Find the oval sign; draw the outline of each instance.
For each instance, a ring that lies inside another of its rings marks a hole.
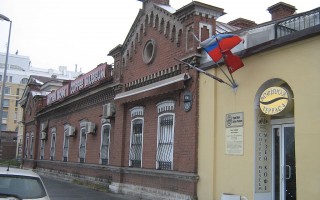
[[[281,87],[272,87],[268,88],[261,94],[260,99],[260,108],[262,112],[268,115],[277,115],[282,114],[287,112],[292,109],[291,108],[292,102],[290,94],[287,90]]]

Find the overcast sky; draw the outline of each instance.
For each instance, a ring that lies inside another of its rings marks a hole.
[[[14,54],[18,49],[19,55],[30,57],[33,67],[42,68],[51,68],[58,69],[59,66],[67,66],[69,70],[75,70],[75,65],[85,73],[91,70],[101,63],[108,62],[110,65],[114,60],[106,54],[119,44],[122,44],[138,12],[142,7],[142,2],[135,0],[23,0],[0,0],[0,14],[4,15],[12,20],[12,24],[10,48],[10,53]],[[259,23],[270,21],[271,17],[267,10],[267,8],[281,1],[279,0],[224,0],[220,1],[208,0],[198,0],[198,1],[222,8],[227,14],[217,20],[225,23],[240,17],[245,18]],[[298,13],[310,10],[320,6],[320,0],[281,0],[284,2],[292,5],[296,7]],[[6,47],[9,28],[9,23],[4,21],[0,21],[0,52],[6,52]],[[170,0],[170,5],[177,10],[193,0]]]

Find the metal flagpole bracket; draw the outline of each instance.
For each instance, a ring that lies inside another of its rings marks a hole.
[[[214,78],[212,79],[219,81],[217,82],[223,83],[229,86],[234,89],[235,87],[236,89],[238,85],[235,84],[235,83],[231,85],[231,84],[226,82],[220,78],[217,77],[201,69],[194,66],[189,63],[183,61],[176,58],[173,58],[176,60],[184,64],[193,69],[197,70],[199,72],[203,73],[211,78]]]

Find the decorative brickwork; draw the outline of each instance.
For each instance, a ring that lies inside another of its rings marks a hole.
[[[40,172],[66,179],[78,178],[108,185],[111,191],[136,195],[153,199],[169,199],[173,197],[177,199],[196,199],[198,178],[197,171],[198,117],[198,71],[188,69],[174,58],[180,59],[197,64],[200,58],[197,48],[199,44],[194,38],[193,33],[203,41],[215,33],[216,18],[224,14],[222,9],[198,2],[194,2],[176,11],[169,6],[169,0],[146,0],[122,45],[117,46],[108,53],[114,58],[114,66],[113,70],[105,64],[102,69],[109,69],[108,74],[100,70],[102,67],[92,70],[98,72],[100,80],[86,87],[82,84],[85,77],[96,77],[90,74],[86,74],[72,82],[74,93],[61,99],[54,99],[45,105],[47,96],[39,96],[36,100],[30,96],[26,97],[26,106],[25,124],[28,141],[25,145],[25,151],[29,156],[25,157],[24,166],[35,168]],[[183,95],[187,90],[192,100],[191,109],[186,112],[184,108],[184,100]],[[47,137],[39,143],[41,124],[46,124]],[[112,114],[107,115],[109,107],[105,105],[114,105]],[[32,136],[35,142],[33,149],[29,149]]]

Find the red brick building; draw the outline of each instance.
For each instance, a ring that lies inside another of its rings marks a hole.
[[[145,0],[123,44],[112,49],[108,54],[114,58],[114,67],[103,63],[88,73],[70,82],[43,82],[39,85],[29,84],[29,92],[25,93],[22,103],[25,111],[24,167],[36,168],[40,172],[66,179],[79,179],[107,185],[112,192],[124,193],[151,199],[197,199],[197,170],[198,116],[198,73],[185,67],[177,59],[197,63],[201,57],[198,47],[198,41],[194,38],[193,33],[202,41],[216,33],[223,24],[216,22],[217,18],[224,14],[223,9],[197,2],[193,2],[177,10],[170,7],[169,0]]]

